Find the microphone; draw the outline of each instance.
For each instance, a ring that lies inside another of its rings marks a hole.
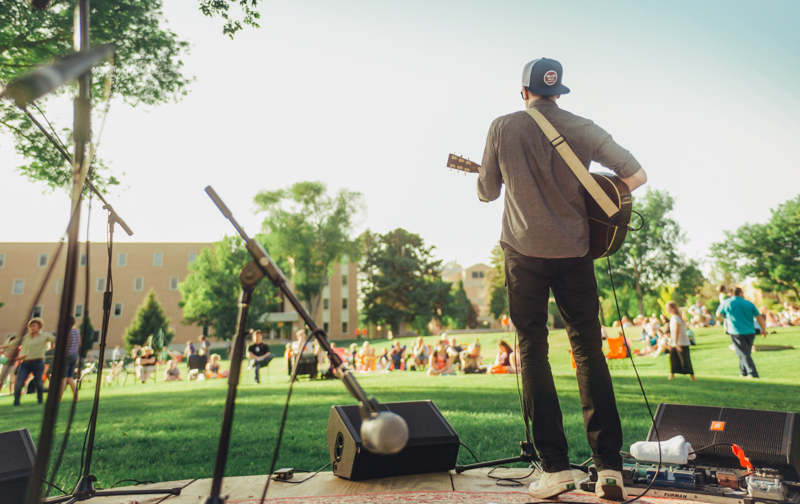
[[[397,453],[404,449],[408,441],[409,433],[407,424],[403,418],[394,413],[386,411],[382,411],[361,422],[360,434],[364,445],[369,451],[378,454],[388,455]]]
[[[60,59],[50,65],[42,67],[8,84],[5,90],[0,94],[0,98],[9,98],[15,100],[18,106],[23,106],[55,90],[64,84],[76,79],[91,70],[94,65],[112,55],[115,49],[109,44],[102,44],[87,51],[74,53]]]

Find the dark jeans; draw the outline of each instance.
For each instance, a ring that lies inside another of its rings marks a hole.
[[[759,376],[754,363],[751,357],[751,352],[755,337],[755,334],[745,335],[741,335],[729,334],[730,338],[734,345],[736,353],[739,357],[740,375],[745,376],[750,375],[757,378]]]
[[[28,376],[32,373],[34,377],[33,382],[36,386],[38,402],[43,403],[43,393],[44,389],[43,376],[45,364],[43,359],[37,359],[39,360],[24,361],[19,364],[17,379],[15,386],[14,397],[14,404],[19,405],[20,401],[21,391]]]
[[[255,382],[260,384],[260,369],[263,367],[267,367],[271,361],[274,357],[273,353],[269,353],[267,357],[262,360],[256,360],[253,365],[255,376]]]
[[[546,472],[557,472],[569,469],[568,445],[563,426],[562,414],[548,358],[548,302],[551,288],[564,323],[577,367],[577,378],[587,438],[598,470],[622,470],[622,460],[619,453],[623,441],[622,430],[609,371],[603,354],[597,288],[592,259],[589,255],[579,258],[548,259],[525,256],[504,244],[506,276],[510,316],[519,333],[523,390],[526,408],[532,421],[534,443]]]

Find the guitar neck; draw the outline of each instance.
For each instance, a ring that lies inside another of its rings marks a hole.
[[[447,166],[452,169],[469,173],[479,173],[480,165],[470,160],[454,154],[450,154],[448,157]]]

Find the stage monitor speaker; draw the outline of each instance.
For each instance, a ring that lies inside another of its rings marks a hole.
[[[729,468],[740,468],[738,459],[732,452],[729,444],[738,444],[756,468],[774,468],[791,481],[800,481],[800,436],[798,432],[798,413],[719,407],[667,404],[660,403],[656,412],[655,426],[650,429],[648,441],[656,441],[656,427],[662,442],[680,434],[696,449],[715,444],[721,444],[698,452],[696,462],[715,464]]]
[[[0,501],[10,503],[19,503],[24,502],[27,485],[35,462],[36,452],[35,446],[28,430],[25,428],[20,430],[0,433]]]
[[[408,423],[409,437],[407,445],[401,452],[391,455],[380,455],[369,452],[363,445],[360,436],[361,419],[358,405],[332,406],[327,429],[327,439],[334,476],[350,480],[360,480],[395,476],[449,471],[455,467],[460,442],[458,436],[433,403],[429,401],[422,401],[387,403],[379,405],[379,411],[391,411],[402,417]]]

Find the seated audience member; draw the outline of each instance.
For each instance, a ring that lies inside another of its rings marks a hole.
[[[378,353],[376,360],[376,365],[375,370],[378,371],[388,370],[390,363],[390,359],[387,348],[382,348]]]
[[[450,350],[446,340],[440,340],[430,357],[430,365],[428,369],[428,376],[448,375],[455,374],[455,368],[454,364],[456,355],[452,350]]]
[[[512,348],[505,341],[501,340],[498,343],[498,353],[495,360],[495,364],[491,366],[489,372],[492,374],[505,374],[509,372],[509,367],[511,363],[510,357],[513,352]]]
[[[404,361],[405,363],[405,355],[406,347],[401,345],[400,341],[395,341],[395,342],[389,355],[393,369],[396,370],[405,370]]]
[[[417,338],[417,339],[411,350],[415,368],[420,370],[429,364],[430,352],[428,345],[427,346],[421,336]]]
[[[362,346],[358,353],[358,355],[360,362],[360,371],[374,371],[376,368],[377,362],[375,349],[370,345],[368,341],[364,341]]]
[[[155,370],[157,359],[152,348],[148,347],[143,347],[141,356],[136,361],[138,368],[141,381],[145,383],[149,377]]]
[[[521,373],[522,367],[521,360],[521,356],[520,352],[519,345],[516,345],[513,352],[510,356],[509,360],[510,362],[508,370],[508,373],[514,374]]]
[[[358,360],[358,346],[356,343],[352,343],[349,348],[346,354],[346,361],[350,369],[356,370],[360,364]]]
[[[211,379],[218,378],[227,378],[229,374],[229,370],[221,370],[220,361],[220,355],[216,354],[212,354],[206,367],[206,377]]]
[[[180,373],[179,369],[177,365],[177,361],[171,358],[168,362],[168,366],[165,372],[164,377],[164,381],[181,381]]]
[[[248,348],[248,357],[250,360],[250,364],[254,371],[254,375],[255,383],[260,383],[260,369],[263,367],[267,367],[274,357],[268,345],[262,342],[263,335],[259,329],[253,332],[253,343]]]
[[[669,354],[670,348],[670,343],[671,337],[669,332],[664,332],[659,328],[657,341],[654,349],[651,353],[651,357],[658,357],[662,354]]]
[[[186,344],[184,351],[184,358],[188,359],[190,355],[194,355],[196,353],[196,349],[194,344],[190,339]]]
[[[188,380],[194,380],[205,376],[204,374],[206,366],[208,362],[208,357],[205,353],[205,349],[201,348],[196,353],[189,356],[188,361],[188,367],[189,371],[188,376]]]
[[[627,316],[623,316],[622,319],[622,324],[621,324],[623,328],[628,328],[633,326],[633,325],[630,320]]]
[[[482,374],[487,372],[487,368],[483,367],[482,357],[480,356],[481,346],[477,340],[468,346],[467,350],[463,350],[460,354],[461,364],[462,365],[461,369],[463,374]]]

